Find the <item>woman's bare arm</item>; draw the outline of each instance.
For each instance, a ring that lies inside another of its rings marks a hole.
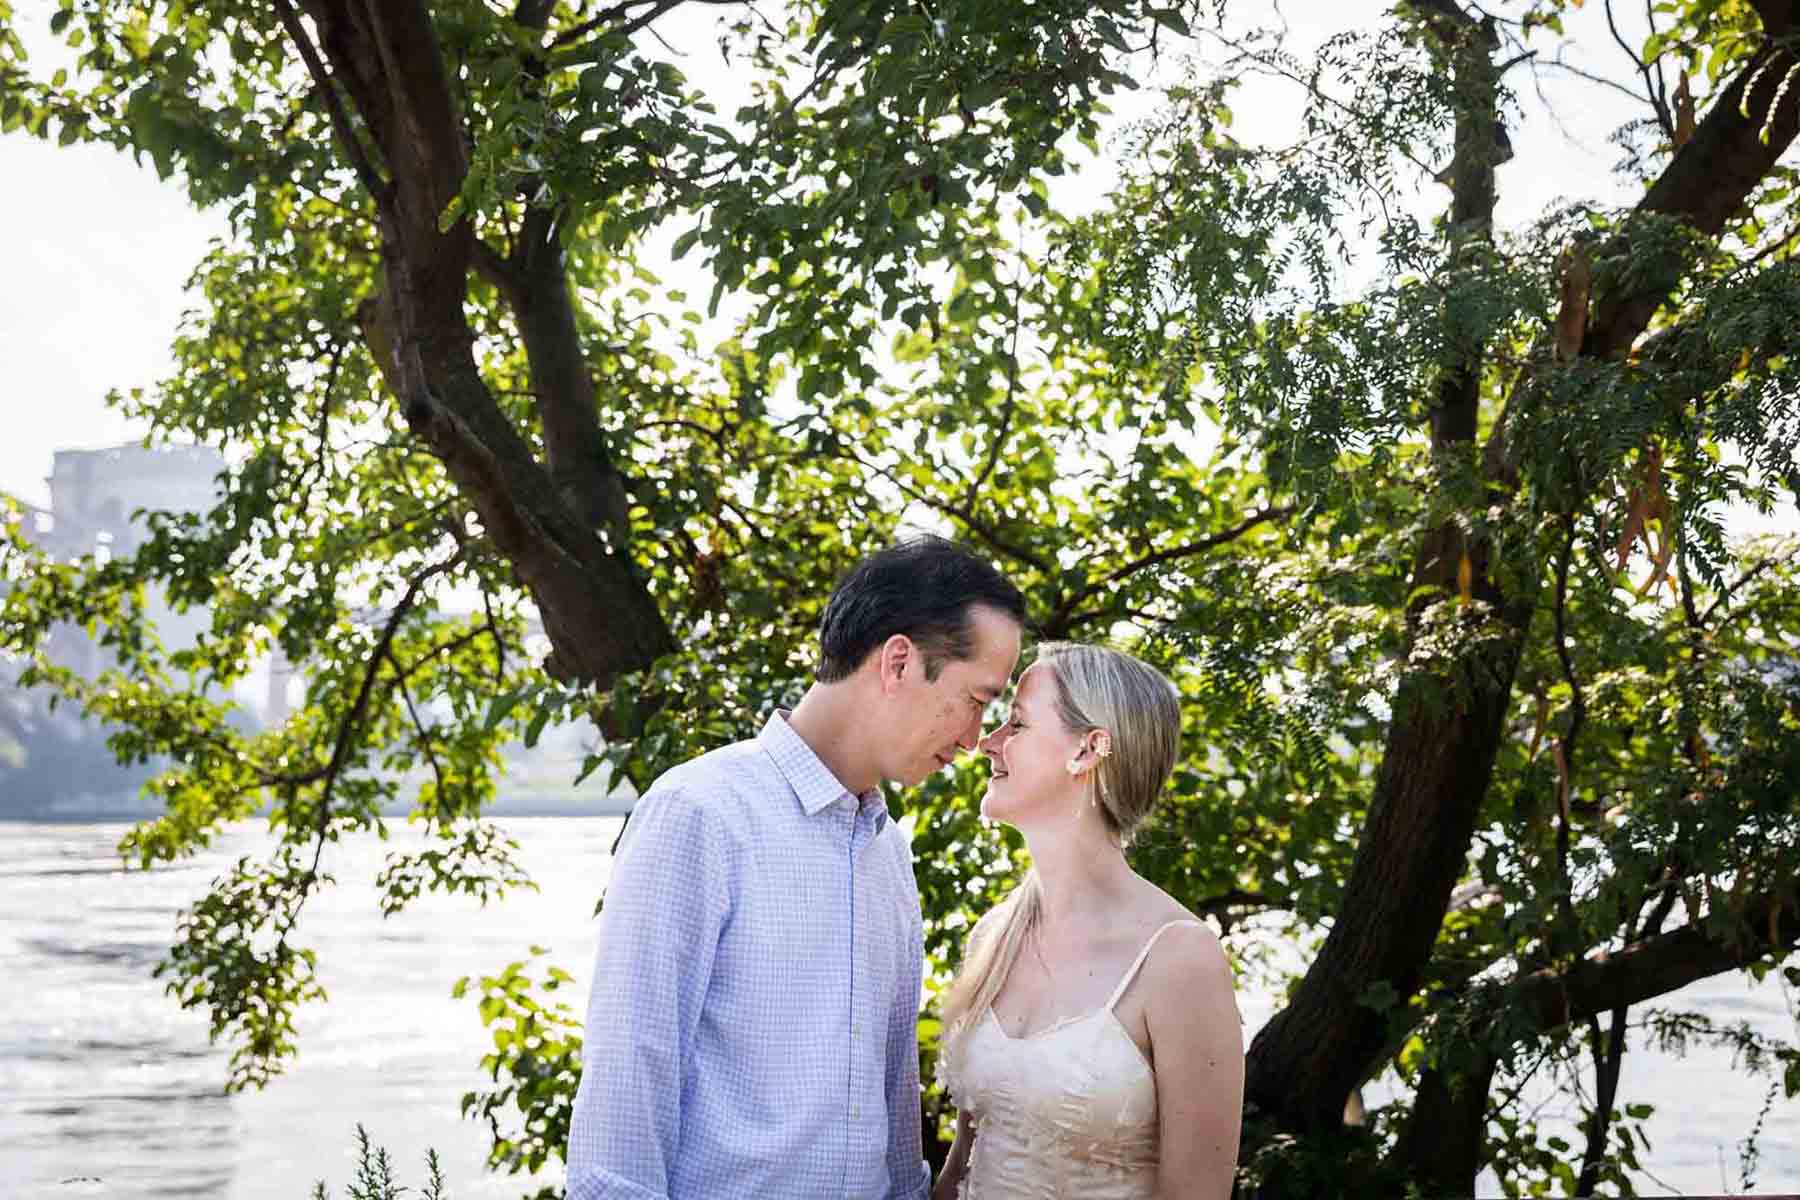
[[[931,1200],[955,1200],[966,1169],[974,1135],[974,1123],[967,1112],[959,1112],[954,1140],[942,1170],[931,1194]]]
[[[1156,1197],[1160,1200],[1227,1200],[1232,1191],[1239,1142],[1244,1081],[1244,1057],[1241,1021],[1234,998],[1232,972],[1215,935],[1201,925],[1176,928],[1160,941],[1146,966],[1146,1011],[1154,1060],[1160,1124],[1160,1159]]]

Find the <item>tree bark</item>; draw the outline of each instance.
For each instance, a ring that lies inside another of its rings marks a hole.
[[[1754,58],[1730,82],[1634,210],[1639,215],[1665,215],[1706,236],[1717,237],[1800,131],[1800,92],[1790,80],[1800,61],[1792,44],[1776,44],[1800,32],[1794,4],[1761,4],[1767,42]],[[1583,343],[1582,354],[1605,359],[1624,354],[1644,330],[1676,281],[1676,277],[1633,289],[1597,287],[1594,316]],[[1623,264],[1625,257],[1604,252],[1601,259]]]
[[[1433,1066],[1422,1073],[1412,1109],[1392,1156],[1404,1168],[1406,1180],[1426,1194],[1473,1195],[1475,1179],[1483,1162],[1489,1092],[1498,1062],[1485,1044],[1466,1046],[1467,1060],[1454,1066]]]

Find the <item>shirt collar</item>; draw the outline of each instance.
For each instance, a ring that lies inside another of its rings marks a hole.
[[[846,799],[864,811],[874,809],[877,830],[885,824],[887,812],[879,787],[855,796],[843,785],[806,742],[792,729],[787,720],[788,710],[778,709],[769,718],[756,739],[788,781],[805,815],[812,816]]]

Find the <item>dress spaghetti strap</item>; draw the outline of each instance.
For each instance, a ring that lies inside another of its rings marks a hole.
[[[1181,925],[1198,925],[1202,923],[1191,919],[1179,919],[1165,924],[1154,931],[1122,978],[1105,1006],[1107,1011],[1114,1009],[1116,1005],[1130,985],[1146,960],[1156,942],[1168,929]]]

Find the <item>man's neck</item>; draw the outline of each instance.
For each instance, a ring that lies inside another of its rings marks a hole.
[[[814,683],[787,718],[789,726],[808,746],[839,781],[854,794],[860,795],[879,785],[880,777],[860,731],[867,728],[867,708],[853,694],[853,679],[836,684]]]

